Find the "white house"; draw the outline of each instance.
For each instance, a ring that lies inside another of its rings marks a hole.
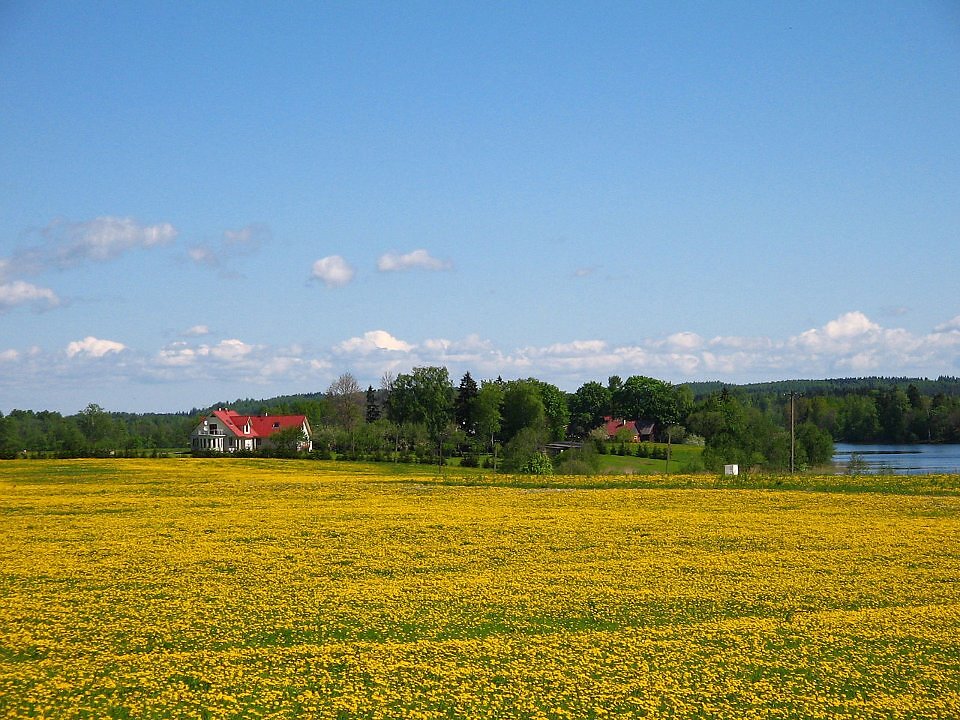
[[[270,446],[270,436],[281,430],[299,427],[303,433],[305,440],[300,443],[299,450],[312,451],[311,429],[305,415],[242,415],[231,410],[220,408],[204,418],[191,433],[191,449],[215,452],[229,453],[245,450],[256,450]]]

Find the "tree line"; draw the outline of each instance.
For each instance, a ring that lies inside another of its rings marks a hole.
[[[91,404],[77,414],[65,416],[58,412],[13,409],[6,417],[0,412],[0,458],[11,458],[24,454],[51,454],[63,457],[134,455],[158,455],[184,447],[190,432],[195,425],[194,416],[188,413],[160,414],[140,414],[108,412],[96,404]]]
[[[794,389],[786,390],[787,384],[753,385],[727,388],[743,405],[783,415],[787,407],[787,398],[793,393],[796,422],[810,422],[826,432],[836,441],[855,443],[960,443],[960,380],[952,377],[942,377],[936,381],[894,378],[886,385],[875,379],[836,381],[795,381],[791,384]]]
[[[397,375],[385,374],[377,387],[362,388],[352,373],[343,373],[324,392],[218,404],[244,413],[305,414],[313,428],[314,456],[442,463],[453,455],[466,465],[484,465],[514,471],[544,471],[549,461],[543,451],[553,440],[580,439],[585,447],[560,458],[577,467],[588,467],[591,450],[605,451],[607,438],[601,427],[606,417],[653,422],[657,440],[703,444],[703,464],[710,469],[729,463],[780,469],[818,465],[830,461],[834,442],[960,442],[960,381],[954,378],[912,382],[898,377],[885,385],[877,379],[791,382],[741,386],[699,383],[679,385],[640,375],[587,382],[571,393],[536,378],[476,381],[468,371],[455,386],[445,367],[422,367]],[[154,455],[185,447],[190,432],[207,410],[173,414],[114,414],[92,404],[76,415],[16,410],[0,418],[0,457],[14,457],[25,452],[70,456],[127,454]]]

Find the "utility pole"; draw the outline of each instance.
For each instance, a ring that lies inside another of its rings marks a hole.
[[[669,475],[669,470],[671,455],[671,446],[672,430],[672,426],[668,425],[667,429],[668,441],[667,445],[666,466],[666,474]]]
[[[791,437],[790,471],[792,475],[795,471],[795,396],[795,392],[790,392],[790,411],[791,415],[790,419]]]
[[[790,451],[790,471],[792,475],[795,471],[795,451],[796,447],[795,438],[795,398],[798,393],[792,391],[789,393],[790,399],[790,436],[791,440]]]

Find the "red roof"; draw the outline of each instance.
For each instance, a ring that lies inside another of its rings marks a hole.
[[[627,421],[620,419],[613,419],[607,416],[604,427],[606,434],[610,437],[614,437],[621,428],[626,428],[636,436],[638,433],[635,421]]]
[[[655,423],[648,420],[627,421],[622,419],[615,419],[607,415],[605,418],[604,428],[607,435],[612,438],[622,429],[625,428],[631,432],[635,437],[642,438],[646,436],[652,437],[655,429]]]
[[[302,427],[306,419],[305,415],[241,415],[232,410],[219,409],[213,412],[213,416],[219,420],[238,437],[265,438],[281,430],[293,427]],[[249,426],[250,432],[243,431]]]

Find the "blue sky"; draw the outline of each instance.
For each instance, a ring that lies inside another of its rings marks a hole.
[[[382,374],[434,363],[481,378],[536,376],[571,391],[587,380],[642,374],[669,380],[753,381],[847,376],[960,374],[960,10],[954,2],[671,3],[535,2],[166,3],[14,2],[0,4],[0,407],[76,411],[93,401],[111,410],[175,411],[235,398],[324,390],[343,371],[376,386]]]

